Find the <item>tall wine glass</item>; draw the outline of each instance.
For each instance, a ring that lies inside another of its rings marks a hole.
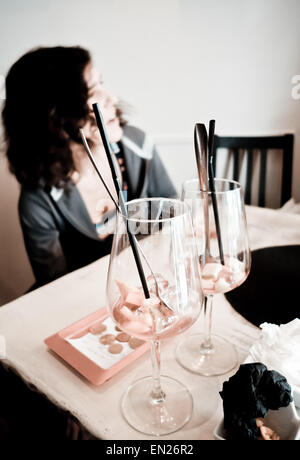
[[[212,192],[203,192],[199,190],[199,183],[198,178],[184,182],[182,190],[182,199],[190,205],[202,277],[202,287],[205,295],[204,312],[204,334],[192,335],[180,343],[176,351],[177,359],[182,366],[193,372],[206,376],[221,375],[235,368],[238,363],[238,357],[235,347],[222,337],[212,334],[212,305],[214,295],[231,291],[243,283],[249,274],[251,262],[243,195],[240,184],[234,181],[215,179],[215,194],[219,216],[220,230],[224,259],[220,258],[220,254],[212,202]]]
[[[181,333],[192,325],[199,315],[203,302],[200,271],[196,247],[187,236],[192,234],[192,223],[188,205],[181,201],[159,198],[134,200],[126,203],[128,217],[118,214],[109,267],[107,285],[108,308],[110,315],[121,330],[139,339],[150,341],[153,375],[139,379],[128,388],[121,402],[122,413],[129,424],[138,431],[152,435],[164,435],[180,429],[191,417],[193,403],[191,395],[187,388],[175,379],[160,375],[160,340]],[[141,249],[139,252],[151,296],[149,300],[145,298],[134,257],[130,246],[126,225],[135,236]],[[158,299],[155,279],[158,284]],[[144,255],[149,263],[145,263]]]

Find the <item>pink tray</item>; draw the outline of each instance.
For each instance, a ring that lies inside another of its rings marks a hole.
[[[126,356],[120,359],[118,362],[105,370],[69,343],[66,339],[69,338],[75,339],[81,337],[89,332],[89,328],[97,321],[103,321],[107,319],[108,315],[105,307],[95,312],[49,337],[44,341],[47,346],[75,369],[80,373],[89,381],[95,385],[99,385],[106,381],[122,369],[146,352],[149,348],[149,343],[145,342]]]

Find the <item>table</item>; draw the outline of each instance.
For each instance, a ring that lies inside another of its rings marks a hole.
[[[149,352],[116,375],[109,381],[97,387],[89,383],[78,373],[47,349],[44,343],[45,338],[105,305],[105,291],[106,277],[109,259],[106,257],[94,263],[67,275],[0,308],[0,334],[6,338],[6,354],[5,365],[14,370],[28,383],[33,385],[58,407],[71,412],[88,432],[97,438],[111,440],[155,439],[137,432],[126,423],[121,414],[119,405],[122,394],[131,382],[137,378],[151,374],[150,357]],[[213,430],[223,416],[221,398],[217,392],[222,388],[222,384],[235,370],[229,374],[218,377],[201,377],[184,370],[175,360],[175,349],[178,342],[186,334],[194,333],[201,330],[202,316],[187,332],[162,343],[162,373],[179,379],[191,390],[194,400],[194,412],[192,418],[184,428],[177,432],[158,439],[195,440],[213,440]],[[269,246],[300,244],[300,215],[265,208],[247,207],[247,218],[251,250]],[[241,363],[246,358],[249,348],[259,336],[259,330],[234,311],[223,295],[215,297],[213,332],[228,338],[236,345]]]

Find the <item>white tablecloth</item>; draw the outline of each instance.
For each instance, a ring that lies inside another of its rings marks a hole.
[[[110,440],[133,439],[152,439],[129,427],[122,417],[119,406],[122,393],[134,379],[151,374],[150,355],[147,353],[115,376],[109,381],[98,387],[91,385],[79,374],[54,354],[48,350],[44,343],[44,339],[101,307],[105,305],[105,290],[108,256],[90,265],[59,279],[0,308],[0,334],[6,338],[6,356],[5,363],[21,374],[25,381],[34,385],[58,406],[71,412],[87,430],[97,437]],[[191,390],[194,400],[194,411],[192,419],[183,429],[162,439],[192,440],[197,439],[213,439],[213,430],[222,417],[222,402],[218,392],[229,375],[213,378],[208,378],[195,375],[185,370],[176,362],[174,352],[181,335],[164,342],[162,346],[162,373],[179,379]],[[251,249],[292,244],[300,244],[300,216],[262,208],[247,207],[247,217]],[[259,335],[259,330],[234,311],[223,295],[215,297],[214,312],[214,332],[229,338],[237,347],[241,363],[246,358],[249,348]],[[186,334],[201,331],[202,316]]]

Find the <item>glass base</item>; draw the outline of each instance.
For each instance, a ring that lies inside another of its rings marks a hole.
[[[193,409],[193,399],[188,389],[183,384],[172,378],[161,375],[161,385],[165,395],[164,401],[156,404],[151,404],[150,396],[153,385],[152,377],[145,377],[134,382],[127,390],[123,397],[121,404],[122,414],[131,427],[142,433],[150,435],[160,436],[172,433],[180,429],[190,420]]]
[[[225,374],[235,368],[238,364],[238,355],[235,347],[222,337],[215,335],[211,335],[212,348],[206,347],[203,345],[204,339],[204,334],[197,334],[185,338],[178,346],[176,350],[176,357],[178,362],[186,369],[197,374],[207,376],[216,376]]]

